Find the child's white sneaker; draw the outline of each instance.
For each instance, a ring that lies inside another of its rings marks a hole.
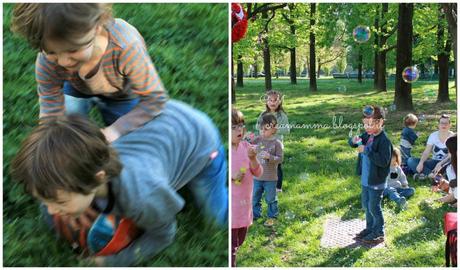
[[[279,193],[283,191],[282,189],[276,188],[276,192]]]

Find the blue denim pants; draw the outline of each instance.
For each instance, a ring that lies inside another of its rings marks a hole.
[[[428,159],[424,162],[423,170],[422,173],[426,175],[430,174],[440,160]],[[413,173],[417,173],[417,172],[416,168],[420,161],[420,158],[410,158],[407,160],[407,164],[410,169]]]
[[[373,234],[381,236],[385,235],[384,234],[384,221],[381,204],[383,196],[384,189],[376,190],[370,187],[362,186],[361,201],[362,199],[362,206],[365,211],[366,219],[366,229],[370,230]]]
[[[227,177],[228,170],[227,165],[225,150],[224,146],[221,146],[216,157],[211,162],[200,174],[190,181],[187,185],[193,194],[197,204],[204,214],[207,219],[215,222],[219,225],[227,228],[228,220],[228,200]]]
[[[87,117],[91,109],[95,106],[98,108],[106,125],[110,125],[120,117],[132,110],[139,102],[139,98],[124,100],[115,100],[99,95],[86,95],[81,93],[73,87],[70,83],[66,81],[63,87],[65,102],[66,114],[79,114]]]
[[[262,181],[254,179],[253,200],[253,218],[256,219],[261,217],[262,207],[261,202],[262,196],[265,192],[265,200],[267,204],[268,208],[268,212],[267,214],[269,218],[276,218],[278,215],[278,202],[277,198],[276,189],[277,181]]]
[[[409,188],[397,188],[389,187],[385,189],[383,195],[387,197],[391,200],[397,203],[399,203],[401,197],[407,198],[406,199],[410,197],[415,193],[415,189],[411,187]]]

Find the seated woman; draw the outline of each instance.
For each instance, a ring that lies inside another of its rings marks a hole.
[[[449,189],[448,194],[437,200],[444,203],[452,203],[452,206],[455,207],[457,206],[457,181],[456,177],[457,169],[457,136],[455,135],[448,138],[446,142],[447,147],[451,156],[451,164],[447,168],[446,172],[449,183]]]
[[[428,174],[434,172],[434,176],[443,168],[445,164],[449,162],[450,158],[445,142],[450,137],[454,134],[450,129],[451,125],[449,115],[443,113],[439,119],[438,131],[433,132],[429,137],[424,151],[422,154],[421,158],[416,158],[410,157],[407,161],[408,166],[413,173],[414,171],[414,179],[425,179]],[[432,158],[429,158],[430,153],[432,153]]]

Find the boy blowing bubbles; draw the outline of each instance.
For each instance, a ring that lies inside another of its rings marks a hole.
[[[362,203],[366,216],[366,228],[356,235],[356,240],[371,244],[376,244],[384,241],[384,221],[381,207],[381,203],[383,196],[383,192],[387,185],[386,178],[389,172],[392,153],[392,145],[386,134],[383,130],[384,120],[384,112],[381,107],[373,106],[366,106],[363,111],[363,117],[362,121],[366,132],[354,138],[350,138],[349,145],[357,149],[359,153],[357,168],[357,172],[361,177],[361,183],[362,191],[361,195]]]

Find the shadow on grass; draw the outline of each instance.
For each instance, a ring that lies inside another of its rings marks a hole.
[[[326,259],[320,263],[313,266],[324,267],[349,267],[353,266],[356,261],[360,259],[367,250],[366,248],[359,247],[354,249],[345,248],[341,248],[329,254],[328,255]]]

